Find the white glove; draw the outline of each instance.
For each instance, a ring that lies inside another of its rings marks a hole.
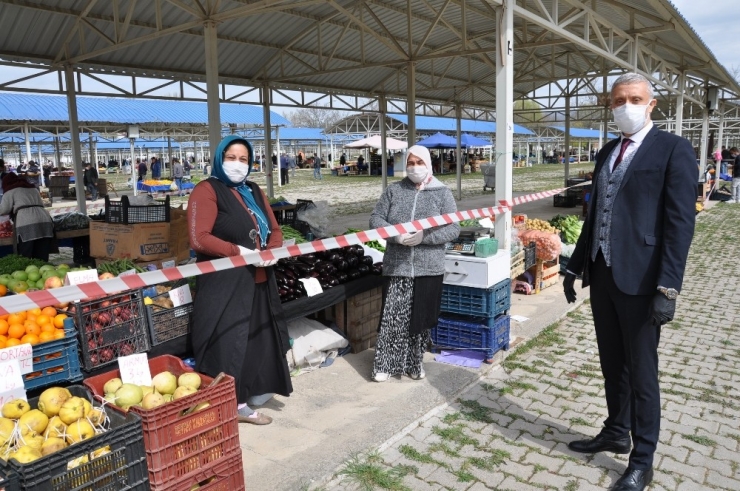
[[[238,245],[237,245],[239,252],[240,255],[243,256],[249,253],[256,252],[255,250],[251,249]]]
[[[405,245],[409,247],[419,245],[422,241],[424,236],[423,231],[417,231],[417,232],[401,234],[400,239],[401,244]]]

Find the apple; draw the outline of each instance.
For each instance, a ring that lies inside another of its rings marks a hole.
[[[50,276],[45,279],[44,284],[44,289],[51,289],[58,288],[63,286],[62,280],[59,277],[55,276]]]
[[[99,280],[103,280],[115,278],[116,277],[112,274],[108,272],[105,272],[100,275],[99,276]]]

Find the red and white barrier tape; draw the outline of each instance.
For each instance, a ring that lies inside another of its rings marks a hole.
[[[567,188],[563,188],[517,197],[508,202],[501,201],[500,206],[455,212],[414,221],[340,236],[317,240],[307,243],[250,253],[245,255],[219,259],[88,283],[54,289],[29,292],[25,294],[7,296],[0,299],[0,315],[116,293],[131,289],[135,289],[194,276],[246,266],[263,261],[299,256],[305,254],[319,252],[396,236],[409,232],[427,229],[464,220],[497,216],[510,210],[513,206],[535,201],[556,195]]]

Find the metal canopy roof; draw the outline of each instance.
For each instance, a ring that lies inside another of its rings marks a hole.
[[[206,125],[208,121],[206,103],[202,102],[130,99],[121,98],[77,97],[79,123],[86,126],[94,126],[100,124],[156,124],[170,126],[183,126]],[[66,126],[69,120],[66,96],[13,94],[0,92],[0,124],[20,124],[31,121],[38,125],[48,124]],[[241,104],[229,104],[221,103],[221,120],[224,125],[234,124],[238,127],[263,126],[263,108],[254,106]],[[288,120],[276,113],[271,112],[271,125],[291,125]]]
[[[416,127],[417,131],[433,131],[456,132],[457,122],[455,118],[438,117],[430,116],[420,116],[416,115]],[[483,133],[492,134],[496,133],[496,123],[484,121],[467,119],[461,119],[461,131],[465,132],[482,134]],[[522,126],[514,124],[514,134],[534,135],[534,132]],[[388,114],[387,117],[395,119],[407,126],[408,123],[408,115],[404,114]]]
[[[575,127],[570,127],[570,136],[575,138],[598,139],[603,136],[602,131],[598,130],[581,128]],[[564,126],[550,126],[548,127],[564,134],[566,130]],[[607,138],[617,138],[617,135],[612,133],[607,133]]]
[[[345,95],[406,99],[411,62],[415,73],[416,98],[420,101],[464,104],[469,107],[490,108],[495,106],[496,13],[501,0],[153,0],[144,2],[133,0],[0,0],[0,59],[20,63],[35,62],[35,73],[0,84],[0,90],[41,90],[31,82],[37,74],[59,78],[59,91],[63,86],[59,70],[68,63],[77,69],[81,93],[110,93],[125,96],[172,97],[205,98],[202,83],[205,79],[204,23],[216,23],[222,101],[262,102],[260,90],[245,90],[236,86],[271,87],[271,103],[311,105],[325,97],[330,104],[356,110],[365,105]],[[590,79],[633,69],[649,76],[660,88],[685,92],[687,101],[702,104],[705,83],[726,88],[725,98],[736,98],[740,88],[668,0],[517,0],[515,8],[515,94],[519,97],[560,80],[579,79],[565,90],[598,94],[604,91]],[[278,90],[297,90],[297,95],[276,96]],[[136,84],[136,76],[150,79],[149,85]],[[151,84],[151,78],[170,80]]]

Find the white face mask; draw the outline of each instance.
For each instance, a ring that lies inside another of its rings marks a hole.
[[[636,105],[628,103],[613,109],[613,114],[614,120],[621,132],[625,134],[630,135],[637,133],[644,127],[647,120],[647,109],[650,103],[643,105]]]
[[[428,175],[428,170],[426,166],[421,166],[416,165],[412,166],[407,166],[406,171],[407,171],[407,175],[411,181],[417,184],[421,183]]]
[[[229,180],[235,184],[244,182],[249,172],[249,164],[244,164],[238,161],[223,161],[222,167],[224,172]]]

